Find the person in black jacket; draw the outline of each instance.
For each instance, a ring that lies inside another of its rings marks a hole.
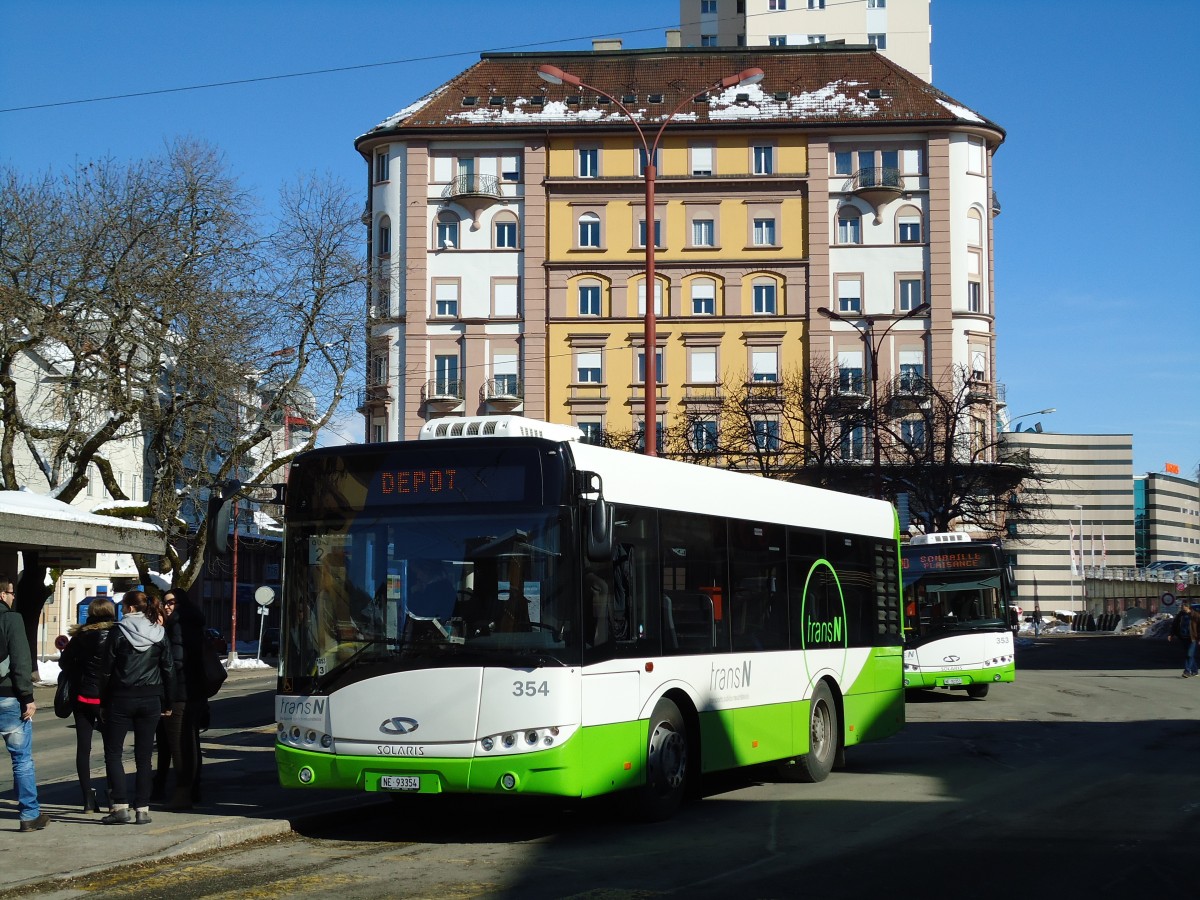
[[[173,765],[176,772],[176,781],[168,808],[174,810],[190,809],[199,799],[200,731],[206,720],[208,703],[203,664],[205,622],[203,614],[190,600],[183,589],[173,588],[164,593],[162,603],[166,617],[165,626],[172,650],[177,690],[172,707],[172,715],[161,720],[157,732],[158,762],[151,799],[165,799],[169,768]]]
[[[99,808],[98,798],[91,784],[91,755],[94,733],[100,730],[102,668],[111,630],[116,624],[116,608],[112,601],[105,597],[98,597],[89,604],[87,622],[83,625],[72,625],[69,630],[71,640],[60,656],[60,668],[67,676],[74,703],[73,715],[76,731],[76,764],[78,780],[82,791],[84,812],[97,812]]]
[[[158,601],[141,591],[130,591],[122,599],[123,618],[114,629],[105,647],[101,696],[105,726],[103,732],[107,776],[111,811],[101,821],[107,824],[150,824],[149,803],[153,777],[154,736],[160,716],[170,716],[176,691],[174,665],[169,641],[162,623],[162,608]],[[125,739],[131,729],[134,733],[134,754],[136,766],[134,816],[130,813],[122,757]]]

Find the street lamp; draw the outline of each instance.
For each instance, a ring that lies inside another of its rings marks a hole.
[[[762,68],[753,67],[723,78],[683,99],[662,121],[652,140],[648,139],[636,116],[616,97],[606,91],[584,82],[580,77],[549,64],[543,64],[536,69],[539,77],[553,85],[565,84],[591,91],[607,99],[630,120],[642,144],[646,161],[644,169],[646,221],[645,260],[644,376],[645,394],[644,417],[644,454],[650,456],[656,456],[657,430],[657,410],[656,319],[654,309],[656,295],[654,205],[656,168],[654,160],[665,128],[682,109],[697,98],[713,90],[758,83],[765,77]]]
[[[1056,408],[1051,407],[1024,414],[1014,417],[1010,417],[1009,421],[1010,431],[1014,432],[1018,431],[1013,426],[1023,418],[1039,415],[1048,415],[1056,412]]]
[[[878,344],[874,339],[874,325],[882,316],[866,316],[846,317],[825,307],[818,307],[817,312],[828,319],[848,324],[858,332],[867,351],[870,368],[871,388],[871,421],[873,444],[873,475],[876,499],[883,499],[883,484],[881,462],[881,448],[878,418],[878,355],[884,339],[898,323],[926,312],[930,309],[930,304],[924,302],[891,321],[887,328],[880,334]],[[859,319],[866,325],[859,325]]]

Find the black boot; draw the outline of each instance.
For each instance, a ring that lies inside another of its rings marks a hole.
[[[95,789],[83,789],[83,813],[93,813],[98,812],[100,808],[97,795]]]

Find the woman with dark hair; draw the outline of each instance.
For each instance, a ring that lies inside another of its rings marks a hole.
[[[169,768],[174,766],[177,779],[167,808],[174,810],[188,809],[199,800],[200,730],[207,718],[208,700],[203,664],[205,620],[202,612],[189,598],[183,589],[173,588],[164,593],[162,602],[166,618],[165,627],[171,645],[176,681],[176,691],[171,716],[162,719],[157,730],[158,761],[151,800],[165,800]]]
[[[149,804],[154,774],[153,763],[155,733],[160,716],[170,716],[176,691],[174,667],[170,644],[163,626],[163,612],[158,600],[140,591],[130,591],[122,599],[123,620],[114,628],[105,648],[103,669],[105,680],[101,692],[105,725],[103,733],[111,812],[101,820],[106,824],[150,824]],[[130,811],[122,756],[126,737],[131,729],[134,734],[134,755],[136,764],[134,815]]]
[[[86,624],[69,626],[71,640],[60,656],[60,669],[66,673],[74,703],[73,715],[76,731],[76,765],[79,784],[83,793],[83,812],[98,812],[99,804],[95,789],[91,785],[91,755],[94,733],[100,729],[102,669],[105,651],[112,629],[116,624],[116,607],[107,597],[98,597],[89,604]]]

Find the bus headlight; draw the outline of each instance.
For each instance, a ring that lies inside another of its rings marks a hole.
[[[488,751],[490,752],[493,748],[495,743],[493,737],[484,737],[481,741],[481,745],[484,751]]]

